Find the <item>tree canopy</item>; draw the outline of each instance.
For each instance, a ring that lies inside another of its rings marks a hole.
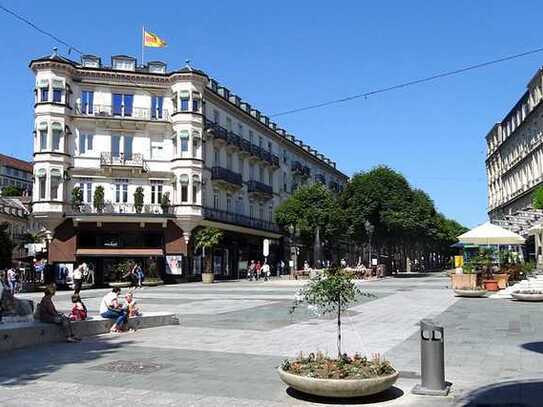
[[[532,199],[533,207],[536,209],[543,209],[543,187],[539,187],[534,191]]]
[[[22,189],[12,185],[9,185],[2,188],[1,195],[3,197],[22,196],[23,192]]]

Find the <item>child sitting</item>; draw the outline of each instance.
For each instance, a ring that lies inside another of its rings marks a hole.
[[[137,304],[133,296],[133,292],[128,292],[125,296],[125,302],[124,307],[126,310],[128,317],[140,316],[142,314],[141,313]]]
[[[79,294],[73,294],[71,298],[73,304],[70,315],[70,320],[75,321],[81,320],[85,320],[87,317],[87,309],[85,305],[83,303]]]

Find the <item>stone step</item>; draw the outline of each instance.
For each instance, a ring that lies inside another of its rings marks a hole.
[[[53,342],[65,341],[64,336],[60,327],[53,324],[44,323],[37,321],[22,322],[4,323],[0,324],[0,352],[6,351]],[[176,315],[172,313],[158,312],[146,312],[141,316],[129,318],[128,323],[128,329],[141,329],[169,325],[178,325],[179,321]],[[88,320],[72,322],[73,329],[76,336],[83,337],[101,334],[108,333],[114,321],[110,319],[105,319],[99,316],[92,316]]]

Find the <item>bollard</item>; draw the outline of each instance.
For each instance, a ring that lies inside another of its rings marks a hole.
[[[421,346],[421,384],[416,386],[411,393],[423,395],[446,396],[450,389],[450,383],[445,382],[444,365],[444,329],[431,320],[421,320],[420,324]]]

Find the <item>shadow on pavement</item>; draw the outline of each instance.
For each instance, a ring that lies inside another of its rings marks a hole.
[[[132,341],[126,341],[111,343],[112,338],[105,336],[85,337],[80,343],[69,343],[63,342],[43,345],[0,353],[0,386],[24,385],[46,377],[67,365],[76,363],[80,364],[99,360],[113,354],[122,348],[130,345]]]
[[[525,343],[521,345],[522,348],[527,350],[539,353],[543,353],[543,342],[539,341],[540,342],[533,342]]]
[[[319,404],[340,405],[355,405],[380,403],[397,399],[405,394],[401,389],[393,386],[389,389],[381,393],[372,396],[351,398],[328,398],[317,396],[315,396],[300,392],[290,387],[288,387],[286,391],[288,395],[296,399]]]
[[[457,400],[456,407],[489,407],[493,406],[512,407],[541,407],[543,404],[543,378],[533,379],[509,380],[492,384],[478,388],[463,395]]]

